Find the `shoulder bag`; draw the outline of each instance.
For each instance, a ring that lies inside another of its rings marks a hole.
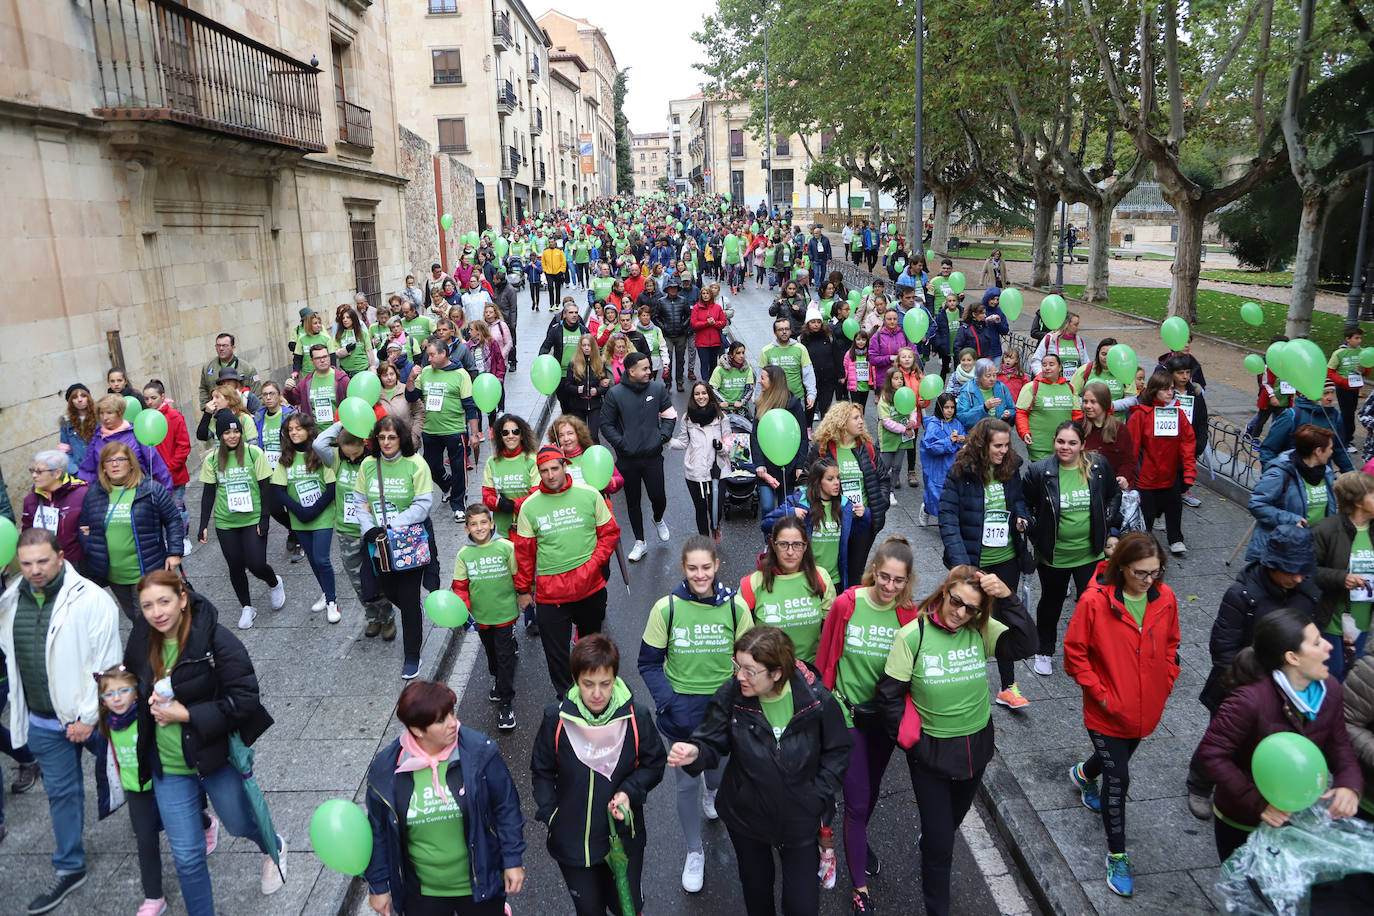
[[[379,453],[377,457],[377,475],[382,518],[382,533],[377,535],[373,544],[379,571],[384,573],[405,571],[425,567],[432,561],[428,533],[423,524],[406,525],[392,530],[388,524],[382,459]]]

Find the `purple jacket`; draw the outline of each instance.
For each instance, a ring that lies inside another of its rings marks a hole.
[[[168,468],[155,447],[146,446],[138,442],[132,426],[107,434],[103,427],[97,426],[89,448],[76,475],[81,479],[88,482],[97,481],[101,449],[111,442],[122,442],[129,445],[133,451],[144,474],[153,476],[170,494],[174,488]]]
[[[885,380],[888,371],[893,364],[900,349],[904,347],[913,346],[900,326],[894,332],[883,326],[870,340],[869,356],[877,386],[881,387]]]
[[[40,506],[45,510],[55,509],[58,513],[56,535],[65,558],[75,566],[79,565],[84,556],[78,537],[79,518],[87,486],[84,480],[70,478],[54,489],[50,497],[44,498],[32,490],[25,496],[22,509],[21,531],[38,526],[37,517]]]
[[[1222,704],[1204,736],[1197,753],[1205,772],[1215,781],[1214,804],[1217,810],[1236,823],[1257,826],[1267,803],[1258,790],[1251,774],[1251,761],[1256,747],[1263,738],[1278,732],[1292,731],[1311,739],[1322,751],[1332,775],[1331,787],[1347,787],[1362,794],[1363,780],[1345,725],[1342,686],[1334,677],[1326,679],[1327,693],[1315,720],[1310,721],[1297,712],[1271,678],[1238,688]]]

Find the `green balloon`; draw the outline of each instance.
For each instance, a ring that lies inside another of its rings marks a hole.
[[[440,224],[443,230],[447,231],[451,229],[454,221],[451,214],[445,213],[440,217]]]
[[[1248,354],[1244,359],[1244,365],[1247,371],[1257,375],[1264,371],[1265,365],[1263,357],[1258,354]]]
[[[1253,326],[1258,326],[1262,324],[1263,320],[1263,308],[1257,303],[1252,301],[1243,303],[1240,310],[1241,317],[1247,323]]]
[[[369,438],[377,421],[373,406],[360,397],[346,397],[343,402],[339,405],[338,414],[340,420],[347,431],[360,438]]]
[[[933,400],[938,397],[944,388],[944,382],[938,375],[933,373],[924,376],[919,385],[919,391],[922,399],[929,401]]]
[[[853,340],[860,329],[860,325],[856,318],[851,316],[844,321],[842,325],[842,331],[848,339]]]
[[[896,413],[904,417],[909,415],[916,409],[917,401],[916,393],[910,387],[903,387],[894,393],[893,398],[893,405]]]
[[[509,250],[509,244],[504,237],[498,237],[493,242],[493,251],[498,258],[504,258]]]
[[[847,300],[852,309],[857,309],[860,305],[862,296],[860,292],[856,290],[852,290],[848,294]]]
[[[887,227],[887,231],[889,235],[896,235],[896,228],[895,223],[889,223]]]
[[[1040,317],[1046,328],[1057,331],[1063,324],[1067,315],[1067,305],[1062,296],[1051,294],[1043,299],[1040,308]]]
[[[1283,353],[1282,362],[1289,381],[1304,397],[1317,402],[1322,396],[1327,375],[1326,358],[1319,347],[1307,338],[1299,338],[1289,342]]]
[[[1138,366],[1138,359],[1136,354],[1130,346],[1118,343],[1108,350],[1107,359],[1108,368],[1112,375],[1125,386],[1132,387],[1134,382]]]
[[[424,606],[426,614],[437,627],[459,627],[467,623],[469,613],[461,598],[450,590],[442,589],[429,593]]]
[[[311,844],[316,855],[329,868],[344,874],[356,876],[363,874],[370,862],[373,849],[372,831],[366,814],[355,804],[348,800],[335,798],[327,800],[317,807],[310,819],[309,832]]]
[[[1301,811],[1314,804],[1328,788],[1330,780],[1328,767],[1322,752],[1312,740],[1295,732],[1281,731],[1267,736],[1256,746],[1251,763],[1253,780],[1262,797],[1276,808],[1289,813]]]
[[[125,406],[125,410],[124,419],[132,423],[142,411],[144,408],[136,398],[131,395],[124,396]]]
[[[580,464],[584,482],[596,490],[604,490],[611,482],[614,470],[614,462],[611,452],[603,445],[593,445],[584,452]]]
[[[380,398],[381,390],[381,384],[378,376],[375,371],[369,369],[358,372],[349,382],[347,388],[347,397],[360,399],[370,406],[375,405]]]
[[[758,439],[765,455],[772,464],[782,467],[788,466],[796,456],[801,442],[801,431],[796,419],[790,411],[783,409],[773,409],[766,412],[758,423]]]
[[[1181,351],[1188,344],[1190,333],[1187,322],[1179,316],[1173,316],[1164,320],[1161,326],[1161,336],[1165,344],[1175,351]]]
[[[1278,341],[1268,347],[1265,354],[1265,360],[1269,369],[1277,378],[1286,378],[1283,363],[1284,353],[1288,342]]]
[[[0,516],[0,566],[6,566],[15,556],[19,534],[14,523],[7,518]]]
[[[1021,314],[1023,306],[1023,297],[1022,292],[1014,288],[1002,289],[999,299],[999,306],[1008,321],[1016,321]]]
[[[963,292],[966,286],[966,279],[964,274],[959,271],[953,271],[948,278],[948,284],[954,293],[958,294]]]
[[[531,379],[535,387],[541,394],[550,395],[556,391],[562,376],[561,367],[558,360],[550,354],[544,354],[536,357],[531,367]]]
[[[472,384],[472,397],[475,405],[484,413],[490,413],[496,410],[502,397],[502,383],[493,373],[485,372],[478,375]]]
[[[1374,368],[1374,347],[1366,347],[1361,350],[1359,358],[1359,364],[1365,368]]]
[[[168,424],[166,418],[159,410],[147,409],[139,413],[133,424],[136,439],[141,443],[148,446],[156,446],[163,441],[168,431]]]
[[[937,254],[934,249],[927,249],[925,253],[928,267],[937,261]]]
[[[929,316],[923,307],[918,305],[910,309],[903,318],[903,329],[909,341],[914,343],[923,340],[929,328],[930,322]]]
[[[865,288],[862,291],[862,296],[866,297],[872,294],[873,288],[871,285],[863,287]]]

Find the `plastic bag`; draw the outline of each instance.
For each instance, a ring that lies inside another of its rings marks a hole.
[[[1146,530],[1140,506],[1140,497],[1138,491],[1131,489],[1123,492],[1121,497],[1122,533]]]
[[[1216,889],[1226,904],[1227,912],[1244,916],[1305,916],[1310,910],[1310,895],[1313,884],[1337,881],[1349,875],[1374,871],[1374,825],[1355,818],[1333,820],[1323,803],[1292,815],[1287,826],[1278,829],[1263,824],[1222,866]]]

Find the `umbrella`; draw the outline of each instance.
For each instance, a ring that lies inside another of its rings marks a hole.
[[[238,732],[234,731],[229,734],[229,761],[239,773],[243,781],[243,787],[258,827],[263,847],[270,850],[269,855],[277,866],[279,872],[284,880],[284,874],[281,870],[280,853],[277,841],[277,835],[263,791],[253,774],[254,751],[243,742]]]
[[[607,809],[610,847],[606,857],[606,861],[614,877],[622,916],[636,916],[636,910],[628,878],[628,856],[617,829],[617,823],[611,810]],[[623,805],[619,808],[633,832],[633,813]]]
[[[630,593],[630,586],[628,578],[628,569],[625,554],[619,541],[617,541],[615,548],[615,554],[623,581],[628,593]]]

